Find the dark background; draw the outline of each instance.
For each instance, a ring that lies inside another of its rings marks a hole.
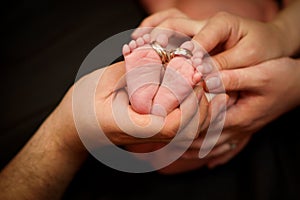
[[[85,56],[98,44],[109,37],[120,32],[136,27],[146,15],[142,8],[134,1],[111,0],[79,3],[74,1],[46,1],[30,0],[28,1],[9,1],[1,5],[1,85],[1,106],[2,110],[0,132],[0,169],[4,167],[22,147],[43,121],[57,105],[67,90],[74,82],[77,71]],[[191,199],[300,199],[300,163],[300,152],[299,119],[300,109],[298,108],[275,121],[256,134],[247,147],[236,157],[227,164],[211,170],[203,168],[196,171],[172,176],[160,175],[156,173],[136,174],[130,174],[116,171],[107,167],[90,157],[76,176],[64,195],[64,199]],[[284,103],[284,97],[277,102]]]

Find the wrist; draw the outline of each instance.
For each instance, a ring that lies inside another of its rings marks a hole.
[[[284,10],[280,13],[278,15],[274,20],[270,22],[271,24],[275,26],[280,34],[279,41],[280,39],[283,43],[283,49],[285,53],[283,56],[294,56],[299,51],[300,43],[300,37],[299,39],[300,30],[298,26],[298,10],[296,13],[294,9],[291,7]],[[295,8],[300,7],[300,2],[299,0],[298,5],[294,5]]]
[[[49,123],[49,125],[53,131],[52,133],[58,146],[71,156],[75,156],[76,157],[80,156],[85,157],[88,153],[85,147],[81,141],[79,136],[77,132],[73,116],[72,103],[72,94],[73,88],[71,88],[65,96],[62,101],[49,117],[45,123]]]
[[[282,19],[278,18],[273,21],[269,22],[268,24],[272,27],[274,36],[275,36],[275,42],[279,43],[278,44],[278,49],[281,52],[279,57],[291,56],[293,55],[295,51],[293,46],[294,46],[292,37],[290,35],[292,31],[293,30],[289,30],[289,28],[286,23]]]

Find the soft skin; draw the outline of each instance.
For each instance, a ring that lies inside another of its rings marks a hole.
[[[181,32],[194,38],[193,39],[201,44],[208,51],[213,49],[220,43],[225,43],[222,49],[215,53],[214,58],[220,70],[226,70],[221,72],[222,80],[227,91],[242,94],[232,107],[227,110],[227,114],[225,127],[216,147],[207,158],[213,159],[206,164],[211,167],[228,162],[232,158],[246,145],[252,134],[262,127],[282,114],[297,106],[299,101],[299,95],[297,91],[299,84],[297,78],[299,75],[299,61],[291,58],[281,58],[279,57],[291,56],[295,55],[298,51],[300,44],[298,36],[300,32],[298,22],[299,16],[300,1],[293,1],[288,4],[286,8],[277,15],[275,19],[267,23],[258,22],[223,12],[217,14],[208,20],[202,21],[192,20],[178,10],[174,9],[157,13],[147,18],[141,23],[141,27],[156,27],[150,34],[156,34],[162,28],[166,28]],[[181,159],[189,158],[192,161],[179,166],[181,172],[186,171],[191,169],[193,164],[197,168],[196,160],[198,159],[199,163],[203,163],[198,157],[199,149],[203,140],[199,138],[185,155]],[[211,92],[218,92],[221,81],[212,74],[206,78],[206,83]],[[290,104],[279,105],[276,101],[289,92]],[[141,34],[145,34],[145,29],[140,29],[133,33],[133,37],[137,37]],[[267,108],[272,111],[270,115],[267,115],[258,108]],[[234,150],[230,150],[229,142],[234,142],[238,147]],[[244,110],[252,110],[251,115],[245,116]],[[235,116],[242,116],[237,122]],[[227,23],[220,23],[222,18]],[[283,38],[291,38],[284,42]],[[235,97],[231,96],[233,101],[235,101]],[[239,70],[235,68],[245,67]],[[220,26],[215,26],[216,22]],[[286,79],[281,79],[283,75]],[[204,164],[198,164],[199,167]],[[245,47],[248,51],[244,51]],[[239,52],[239,56],[235,55]],[[288,84],[285,80],[289,80]]]
[[[30,140],[8,165],[0,172],[0,189],[1,187],[0,199],[60,199],[65,189],[86,158],[88,153],[77,134],[76,126],[89,126],[90,116],[82,116],[81,121],[77,120],[75,125],[73,112],[74,108],[72,104],[74,91],[83,88],[92,88],[96,86],[95,101],[94,107],[95,107],[97,119],[103,131],[109,139],[117,145],[137,144],[146,142],[169,141],[173,138],[179,127],[180,123],[188,123],[195,113],[187,113],[182,117],[180,109],[176,109],[164,118],[159,118],[164,125],[158,134],[146,139],[133,137],[121,131],[115,122],[111,105],[113,99],[121,90],[116,90],[124,87],[124,81],[120,83],[120,79],[125,73],[124,63],[120,62],[106,68],[95,71],[83,77],[73,86],[69,90],[58,106],[49,116],[35,133]],[[133,122],[133,126],[146,126],[151,118],[151,115],[141,115],[133,111],[128,103],[128,98],[125,94],[120,102],[129,110],[129,116]],[[149,130],[146,128],[140,134],[146,134]],[[200,89],[197,93],[199,97],[202,97]],[[160,126],[161,123],[154,124],[151,127]],[[98,130],[91,130],[91,127],[86,127],[92,132]],[[100,78],[101,76],[101,81],[94,81]],[[102,146],[101,141],[98,144]],[[135,127],[130,128],[135,129]]]

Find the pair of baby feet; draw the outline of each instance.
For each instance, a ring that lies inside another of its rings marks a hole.
[[[141,114],[152,114],[161,116],[165,116],[181,104],[181,102],[192,92],[194,87],[202,80],[202,73],[198,69],[202,62],[203,53],[197,48],[193,42],[189,41],[183,43],[180,47],[189,50],[193,54],[191,59],[181,56],[177,56],[171,59],[165,69],[163,65],[160,57],[150,44],[151,38],[149,34],[144,35],[144,36],[130,42],[131,43],[123,45],[123,54],[125,59],[127,87],[130,101],[132,108],[137,112]],[[155,40],[158,44],[165,48],[168,44],[168,37],[161,33]]]

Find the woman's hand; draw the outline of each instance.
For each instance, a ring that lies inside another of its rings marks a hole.
[[[292,50],[286,44],[285,38],[289,35],[284,35],[285,33],[281,28],[274,23],[265,23],[248,19],[246,19],[224,12],[220,12],[208,20],[204,27],[192,38],[199,43],[207,52],[214,52],[214,59],[220,70],[225,69],[230,69],[242,67],[246,67],[257,64],[264,61],[285,56],[292,55]],[[213,51],[218,47],[217,54]]]
[[[300,105],[300,82],[299,78],[300,74],[300,60],[288,58],[281,58],[262,63],[258,65],[242,69],[228,70],[221,71],[221,75],[225,88],[229,91],[239,91],[239,96],[236,102],[227,109],[226,114],[226,119],[222,133],[215,147],[205,158],[210,160],[206,163],[210,168],[227,162],[233,157],[246,145],[253,134],[267,124],[284,113]],[[185,154],[184,158],[192,160],[192,162],[199,158],[199,151],[204,139],[200,133],[200,137],[196,140]],[[216,93],[219,89],[215,88]]]
[[[165,34],[170,37],[172,34],[181,33],[179,34],[192,37],[198,33],[205,24],[205,20],[201,21],[193,20],[189,18],[182,12],[177,9],[173,8],[167,10],[155,13],[144,19],[136,30],[133,32],[132,37],[133,39],[137,39],[138,37],[142,37],[143,35],[148,33],[151,34],[151,38],[156,38],[157,35],[163,32]]]

